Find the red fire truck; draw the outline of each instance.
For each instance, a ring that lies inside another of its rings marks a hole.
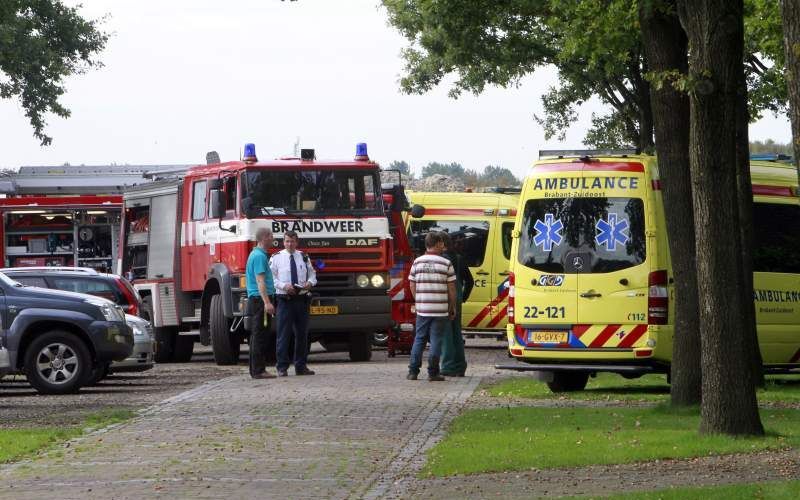
[[[317,161],[313,150],[302,150],[301,157],[258,162],[253,144],[246,144],[243,160],[221,163],[213,152],[207,165],[156,173],[154,181],[125,191],[123,225],[117,270],[131,279],[149,309],[156,336],[158,360],[189,360],[195,340],[212,345],[217,364],[236,364],[245,334],[242,322],[246,294],[244,272],[257,228],[270,227],[275,235],[275,250],[280,249],[284,231],[293,230],[300,235],[300,246],[316,268],[318,281],[311,304],[310,338],[328,347],[346,345],[351,360],[370,360],[372,334],[391,325],[391,302],[387,292],[394,251],[387,218],[383,210],[378,164],[368,159],[366,144],[359,144],[353,161]]]

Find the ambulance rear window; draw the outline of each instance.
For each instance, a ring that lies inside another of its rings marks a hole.
[[[527,267],[550,273],[605,273],[617,271],[642,264],[646,257],[644,202],[638,198],[593,198],[550,198],[529,200],[526,204],[520,229],[519,262]]]

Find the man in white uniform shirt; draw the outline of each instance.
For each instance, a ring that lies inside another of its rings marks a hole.
[[[286,376],[290,361],[289,347],[293,336],[294,340],[293,361],[296,375],[311,375],[315,373],[307,367],[309,310],[312,286],[316,285],[316,274],[307,256],[297,250],[298,236],[295,231],[286,231],[283,240],[284,250],[274,254],[270,260],[270,268],[273,274],[277,303],[277,362],[276,367],[278,376]]]

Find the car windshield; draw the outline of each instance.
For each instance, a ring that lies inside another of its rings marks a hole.
[[[10,278],[5,274],[1,272],[0,273],[0,280],[1,280],[8,286],[20,287],[25,286],[20,283]]]
[[[244,176],[242,199],[242,212],[252,217],[301,213],[323,213],[328,214],[357,212],[365,214],[382,213],[382,199],[379,191],[380,185],[376,172],[359,170],[286,170],[255,170],[247,171]]]
[[[551,273],[608,273],[639,265],[645,261],[646,255],[645,221],[643,199],[634,198],[596,198],[550,198],[529,200],[525,206],[522,220],[518,259],[521,264],[540,271]]]

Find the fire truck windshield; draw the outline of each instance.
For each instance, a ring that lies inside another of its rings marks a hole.
[[[332,214],[341,213],[382,214],[380,185],[377,172],[357,170],[249,170],[244,174],[242,197],[242,211],[249,217],[269,216],[302,213],[319,213]]]

